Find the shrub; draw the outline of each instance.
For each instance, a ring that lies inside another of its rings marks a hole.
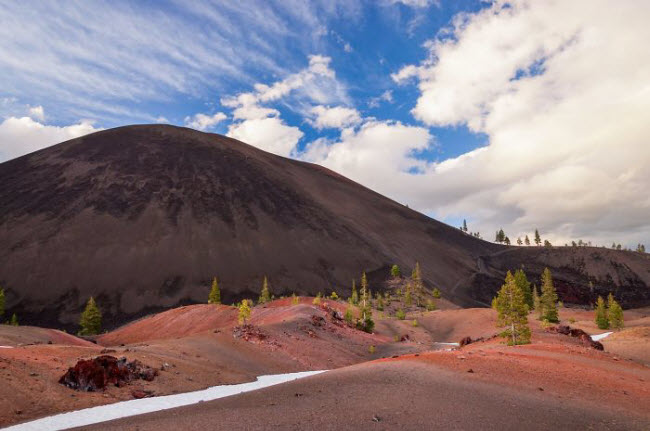
[[[401,309],[399,309],[398,311],[397,309],[396,315],[397,319],[402,320],[404,320],[406,316],[405,312]]]
[[[321,298],[322,296],[320,292],[318,292],[317,296],[313,299],[312,304],[315,305],[320,305],[321,303]]]
[[[291,300],[292,305],[298,305],[299,303],[299,299],[294,292],[292,295],[292,302]]]
[[[374,345],[370,345],[368,350],[370,354],[374,354],[376,350],[376,347]]]
[[[418,322],[415,318],[412,322],[412,326],[414,327],[418,327]]]

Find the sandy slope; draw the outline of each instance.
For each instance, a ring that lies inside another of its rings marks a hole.
[[[556,429],[560,430],[591,429],[623,430],[646,429],[650,424],[649,412],[628,411],[624,414],[600,403],[571,401],[546,391],[528,390],[506,385],[507,381],[496,383],[479,380],[476,374],[454,372],[422,360],[393,360],[367,363],[342,369],[274,387],[211,402],[136,417],[83,428],[89,430],[145,430],[261,429],[306,429],[331,430],[354,429],[410,430],[432,429],[541,430]]]

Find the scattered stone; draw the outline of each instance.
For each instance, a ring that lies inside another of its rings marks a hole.
[[[17,415],[21,415],[23,413],[22,410],[16,409],[15,408],[14,413]]]
[[[539,392],[540,391],[544,391],[545,390],[541,387],[538,387]]]
[[[297,397],[301,397],[305,394],[301,393],[295,393],[294,396]]]
[[[467,373],[474,373],[474,370],[470,368],[470,369],[467,370]]]
[[[117,352],[113,349],[109,349],[105,348],[100,351],[100,354],[105,354],[114,353]]]
[[[32,377],[37,377],[38,375],[37,373],[33,372],[32,371],[29,375]]]
[[[72,389],[83,391],[92,391],[103,390],[109,385],[121,386],[137,379],[141,379],[147,381],[153,381],[158,374],[158,371],[143,364],[138,359],[128,363],[125,357],[118,359],[112,356],[104,355],[91,359],[78,361],[76,365],[68,370],[60,379],[59,383]]]
[[[153,396],[153,392],[152,391],[137,389],[131,392],[132,396],[136,399],[148,398]]]
[[[382,419],[379,417],[380,416],[374,415],[372,419],[374,423],[375,422],[381,422]]]

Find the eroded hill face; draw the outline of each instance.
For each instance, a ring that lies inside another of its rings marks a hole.
[[[352,278],[358,279],[362,270],[369,272],[371,287],[380,289],[393,262],[401,266],[405,274],[419,260],[425,285],[439,288],[445,297],[461,305],[486,305],[507,268],[540,260],[523,252],[506,261],[491,257],[505,248],[469,236],[409,209],[324,168],[275,156],[228,138],[173,126],[125,126],[78,138],[0,165],[0,283],[6,290],[8,311],[18,313],[22,322],[64,326],[73,324],[88,296],[94,295],[103,309],[109,327],[133,317],[180,304],[206,301],[212,276],[219,276],[225,302],[247,297],[256,298],[264,274],[269,277],[273,294],[330,292],[333,287],[340,295],[349,293]],[[622,293],[634,289],[629,306],[649,303],[650,262],[636,256],[628,277],[612,278]],[[576,289],[586,289],[588,276],[572,277],[567,281]],[[557,269],[573,266],[568,257],[558,257]],[[618,252],[611,258],[624,265],[629,254]]]

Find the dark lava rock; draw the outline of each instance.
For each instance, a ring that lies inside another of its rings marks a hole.
[[[567,325],[557,325],[559,326],[547,328],[549,332],[555,332],[559,334],[566,335],[574,338],[578,338],[581,342],[581,343],[587,347],[591,347],[597,350],[604,351],[604,346],[600,342],[592,340],[591,336],[581,329],[576,328],[572,328]]]
[[[134,380],[141,379],[147,381],[152,381],[158,375],[158,371],[147,366],[136,360],[128,362],[126,358],[122,358],[118,359],[112,356],[104,355],[88,360],[81,360],[73,367],[69,368],[67,372],[60,378],[59,383],[64,385],[72,389],[83,391],[93,391],[102,390],[110,385],[121,386]]]

